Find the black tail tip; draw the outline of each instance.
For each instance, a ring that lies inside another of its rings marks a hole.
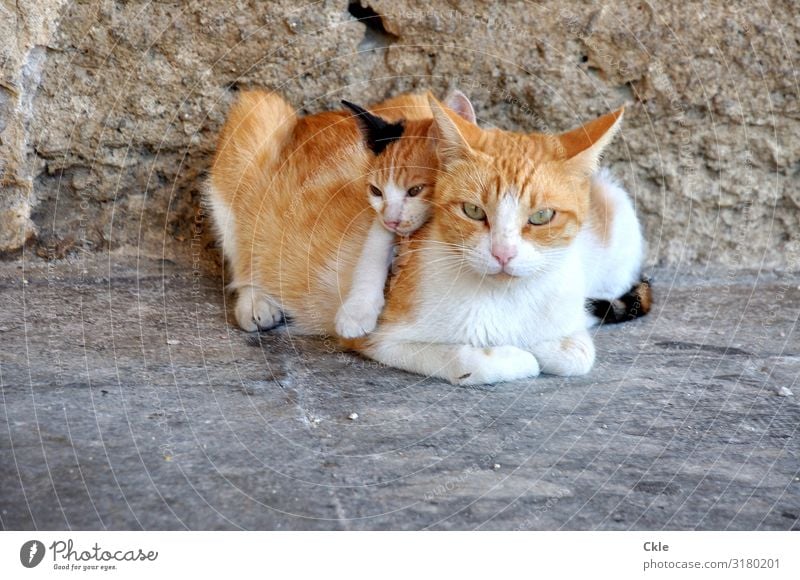
[[[613,300],[587,299],[586,304],[588,312],[593,316],[599,319],[599,324],[614,324],[629,321],[646,315],[651,311],[653,301],[651,280],[649,276],[643,275],[638,283],[633,286],[629,291],[620,297]]]

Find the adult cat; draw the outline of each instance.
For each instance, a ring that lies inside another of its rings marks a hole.
[[[589,217],[583,226],[581,234],[584,238],[583,260],[587,298],[587,310],[593,314],[589,322],[620,322],[648,314],[651,303],[651,288],[648,280],[640,277],[644,248],[644,239],[630,197],[604,168],[592,175],[590,181]],[[429,201],[426,196],[417,197],[420,192],[430,192],[430,185],[398,186],[406,168],[393,160],[382,164],[384,171],[372,173],[368,180],[367,197],[379,216],[368,237],[354,273],[352,286],[336,317],[336,333],[345,338],[359,337],[373,330],[384,303],[384,287],[388,271],[388,257],[397,241],[395,233],[405,237],[417,230],[428,218],[430,212]],[[372,112],[344,101],[345,105],[354,111],[367,146],[376,156],[380,156],[391,140],[402,138],[395,123],[389,123],[389,119],[432,119],[428,95],[405,94],[372,107]],[[448,96],[447,105],[470,123],[476,124],[474,109],[468,98],[458,90]]]

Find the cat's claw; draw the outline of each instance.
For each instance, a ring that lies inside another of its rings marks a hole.
[[[367,334],[375,329],[383,304],[374,303],[364,300],[348,301],[342,305],[337,313],[335,321],[336,334],[344,338],[357,338]]]
[[[458,363],[451,381],[455,384],[462,385],[474,385],[491,384],[538,376],[540,372],[540,366],[535,356],[529,352],[513,346],[501,346],[485,348],[464,347],[458,357]]]
[[[252,287],[247,287],[239,290],[235,311],[236,320],[241,328],[246,331],[251,332],[270,329],[280,324],[283,318],[282,310],[267,297]]]

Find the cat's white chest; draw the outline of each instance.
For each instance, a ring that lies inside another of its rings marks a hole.
[[[485,346],[511,345],[527,348],[539,343],[569,335],[585,326],[583,280],[579,260],[570,258],[556,271],[535,279],[477,280],[470,274],[454,275],[445,273],[426,277],[418,291],[413,322],[394,326],[390,331],[401,340]]]

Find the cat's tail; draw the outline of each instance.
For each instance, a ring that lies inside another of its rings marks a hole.
[[[642,276],[641,280],[637,283],[627,292],[615,300],[586,299],[586,307],[590,315],[596,318],[598,324],[611,324],[629,321],[644,316],[650,312],[653,300],[651,280],[646,276]]]
[[[264,174],[274,167],[291,136],[297,123],[297,116],[292,106],[278,94],[257,90],[242,92],[230,110],[226,121],[220,133],[211,173],[211,185],[226,203],[231,204],[231,197],[242,187],[257,188]]]

